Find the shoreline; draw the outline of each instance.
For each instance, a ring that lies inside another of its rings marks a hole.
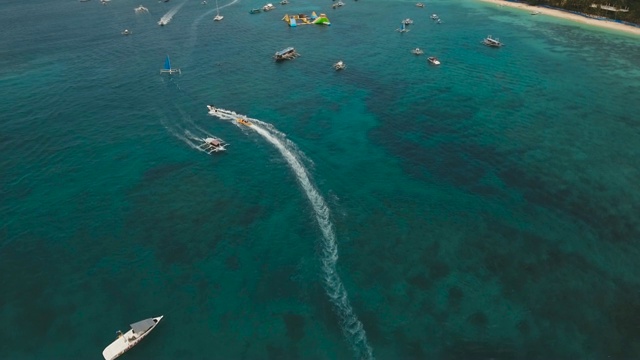
[[[544,7],[528,5],[529,4],[500,0],[481,0],[481,1],[495,4],[501,6],[505,6],[513,8],[517,8],[528,11],[529,13],[538,12],[542,15],[547,15],[573,21],[580,23],[623,32],[636,35],[640,35],[640,27],[636,27],[612,21],[595,19],[575,14],[565,11]]]

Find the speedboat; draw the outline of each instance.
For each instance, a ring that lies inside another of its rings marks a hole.
[[[434,13],[435,14],[433,14],[429,17],[433,20],[437,20],[439,19],[438,15]]]
[[[120,331],[117,331],[117,339],[114,341],[103,350],[102,354],[105,360],[111,360],[115,359],[136,345],[155,328],[163,317],[163,316],[152,318],[150,318],[131,324],[131,329],[124,334]]]
[[[269,3],[264,6],[263,6],[262,10],[265,11],[269,11],[275,9],[275,6],[273,4]]]
[[[412,20],[409,18],[408,18],[404,20],[403,21],[405,25],[409,25],[413,24],[413,20]]]
[[[158,23],[159,26],[165,26],[166,24],[166,22],[161,19]]]
[[[493,47],[500,47],[504,45],[504,44],[500,42],[498,38],[493,38],[491,37],[493,36],[489,35],[483,41],[483,42],[486,46]]]
[[[141,5],[139,7],[135,8],[134,9],[135,13],[146,13],[144,12],[148,13],[149,12],[147,8]]]
[[[419,3],[416,4],[417,7],[424,8],[424,4],[419,2]]]
[[[416,49],[411,50],[412,53],[416,55],[420,55],[424,53],[422,49],[418,48],[414,48]]]
[[[346,69],[346,64],[341,60],[339,61],[333,65],[333,68],[337,71],[341,70]]]
[[[252,9],[248,12],[251,14],[261,13],[260,12],[262,11],[258,8],[253,8],[255,9]]]
[[[209,154],[216,152],[226,151],[226,146],[228,146],[229,145],[222,140],[222,139],[212,137],[208,137],[204,139],[201,139],[203,143],[198,147]]]
[[[127,29],[126,29],[120,33],[123,35],[130,35],[131,33],[132,32]]]
[[[283,0],[279,3],[282,5],[290,4],[289,3],[289,1],[287,0]]]
[[[435,57],[428,57],[428,62],[434,65],[440,65],[440,61]]]
[[[236,119],[238,123],[246,126],[250,126],[253,124],[247,120],[243,118],[238,118]]]

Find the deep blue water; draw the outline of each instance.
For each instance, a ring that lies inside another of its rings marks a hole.
[[[97,1],[5,0],[0,8],[0,235],[0,359],[98,359],[118,329],[150,316],[166,315],[157,330],[124,357],[131,359],[550,359],[638,358],[640,311],[640,101],[640,43],[636,37],[474,1],[429,1],[423,10],[410,1],[352,0],[334,11],[330,3],[295,0],[268,13],[250,15],[247,10],[264,5],[255,1],[219,1],[224,21],[214,23],[215,1],[173,0],[169,2],[114,0],[104,7]],[[326,13],[333,25],[290,28],[279,19],[288,13]],[[188,138],[215,135],[230,143],[226,154],[208,155],[193,148]],[[206,103],[250,116],[258,130],[207,115]],[[297,60],[276,65],[270,56],[290,45],[302,55]],[[166,53],[183,73],[177,76],[159,75]],[[494,50],[479,43],[489,33],[507,44]],[[394,31],[407,16],[415,21],[407,34]],[[168,25],[160,28],[156,21],[172,10],[177,11]],[[341,58],[348,67],[337,73],[330,66]],[[439,56],[442,66],[428,66],[427,55]],[[142,3],[151,13],[135,14],[133,9]],[[436,12],[445,23],[437,25],[428,17]],[[409,53],[415,47],[426,49],[422,57]]]

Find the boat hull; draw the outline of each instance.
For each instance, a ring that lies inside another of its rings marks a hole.
[[[163,316],[158,316],[160,317],[151,318],[155,321],[155,325],[154,325],[142,334],[138,336],[134,334],[132,329],[126,333],[120,336],[103,350],[102,354],[105,360],[112,360],[117,358],[136,345],[152,331],[159,323]]]

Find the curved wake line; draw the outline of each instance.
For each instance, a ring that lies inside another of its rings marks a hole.
[[[185,5],[187,1],[186,1],[169,10],[166,14],[161,17],[160,22],[166,24],[168,24],[176,13],[181,9],[181,7]]]
[[[293,151],[296,147],[291,141],[284,139],[284,135],[273,128],[270,124],[254,119],[239,115],[234,112],[221,113],[219,108],[218,112],[210,114],[220,118],[234,121],[239,116],[251,121],[254,125],[248,126],[276,147],[294,172],[314,210],[316,219],[323,235],[322,264],[327,295],[335,306],[340,318],[343,332],[355,350],[358,359],[373,359],[372,349],[368,344],[365,331],[362,324],[358,319],[349,301],[347,292],[337,272],[336,268],[338,257],[338,250],[335,233],[330,218],[330,211],[323,198],[311,182],[306,169]],[[281,140],[275,137],[279,135]],[[264,128],[257,124],[265,126]]]

